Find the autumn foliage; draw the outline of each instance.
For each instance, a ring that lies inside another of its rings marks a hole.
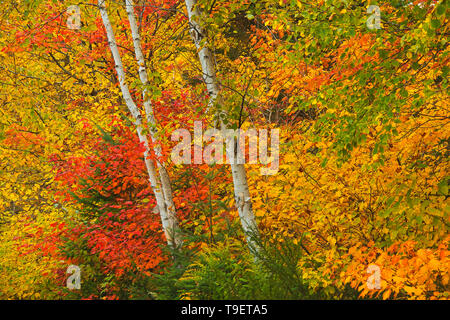
[[[81,1],[81,28],[71,30],[67,25],[69,1],[19,0],[0,3],[0,280],[0,299],[450,299],[449,212],[449,164],[450,146],[448,80],[448,2],[440,0],[396,1],[197,0],[208,45],[212,49],[221,96],[211,106],[189,25],[184,1],[168,0],[134,1],[149,86],[142,85],[127,13],[121,1],[105,1],[123,64],[130,93],[142,117],[142,134],[150,141],[147,147],[138,134],[136,122],[127,108],[97,1]],[[251,235],[243,233],[234,188],[235,179],[229,165],[176,164],[170,155],[177,142],[170,138],[175,130],[186,129],[193,135],[194,121],[200,121],[205,128],[218,127],[223,119],[230,128],[280,129],[279,170],[273,175],[261,175],[262,164],[245,164],[252,209],[259,228]],[[147,164],[167,168],[182,244],[179,248],[169,246]],[[71,290],[66,287],[68,265],[81,266],[81,289]],[[380,6],[381,28],[372,30],[366,26],[368,5]],[[370,264],[380,269],[379,288],[368,286]],[[144,107],[147,96],[152,104],[155,125]],[[261,250],[252,253],[247,245],[253,237]]]

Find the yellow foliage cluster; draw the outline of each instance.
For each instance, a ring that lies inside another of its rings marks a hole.
[[[450,237],[448,237],[434,249],[429,249],[419,248],[418,244],[411,240],[403,242],[398,242],[384,250],[373,247],[361,247],[357,246],[350,248],[349,253],[351,257],[351,261],[346,271],[341,271],[341,277],[345,279],[343,283],[349,283],[354,288],[358,288],[361,292],[360,297],[376,297],[380,296],[384,299],[393,298],[424,299],[449,299],[449,274],[450,258],[448,248]],[[381,288],[377,290],[369,288],[366,283],[365,268],[367,268],[367,263],[372,263],[380,267],[381,279],[380,284]]]
[[[368,277],[366,269],[371,262],[379,262],[385,276],[382,299],[394,296],[413,298],[429,297],[444,298],[448,296],[448,247],[445,243],[447,234],[450,209],[443,190],[439,191],[439,182],[444,180],[448,174],[444,165],[417,166],[418,161],[438,164],[438,152],[441,140],[448,139],[448,132],[441,129],[446,123],[437,116],[429,126],[424,126],[430,115],[446,113],[445,107],[437,109],[431,105],[426,109],[427,117],[399,116],[401,122],[395,125],[399,133],[398,137],[389,141],[384,163],[379,163],[379,158],[370,154],[374,144],[372,137],[378,128],[371,128],[365,145],[354,150],[350,160],[338,166],[336,161],[330,161],[323,167],[322,162],[325,157],[334,157],[329,151],[332,142],[315,142],[312,136],[287,129],[283,130],[280,165],[280,170],[277,175],[262,177],[252,167],[249,173],[249,183],[254,201],[254,208],[263,232],[281,241],[287,237],[296,242],[302,242],[309,254],[300,261],[298,266],[313,289],[333,285],[342,289],[347,283],[362,291],[361,297],[370,295],[363,285],[357,286]],[[361,253],[358,260],[348,258],[349,250],[362,243],[373,243],[371,259]],[[397,248],[401,248],[416,243],[409,256],[399,259]],[[439,280],[443,284],[437,288]],[[330,287],[330,293],[335,291]]]

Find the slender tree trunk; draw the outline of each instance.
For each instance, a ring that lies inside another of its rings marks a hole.
[[[146,68],[144,57],[141,45],[141,39],[136,21],[134,10],[134,5],[132,0],[126,0],[126,9],[130,24],[135,52],[135,54],[139,69],[139,75],[143,88],[143,104],[150,133],[153,143],[157,142],[157,131],[156,126],[157,124],[150,98],[148,94],[148,87],[149,83]],[[178,219],[176,215],[175,206],[173,200],[172,190],[168,173],[164,165],[157,158],[157,165],[163,192],[168,219],[169,219],[170,229],[174,231],[173,239],[177,246],[181,246],[182,241],[179,232],[176,232],[179,227]],[[154,150],[157,157],[160,158],[162,154],[160,146],[156,144]]]
[[[124,70],[114,33],[104,4],[105,0],[98,0],[98,4],[103,23],[106,30],[109,47],[113,56],[121,90],[123,97],[128,108],[134,119],[134,124],[136,128],[140,142],[145,145],[144,158],[150,183],[156,199],[158,209],[161,219],[164,232],[169,245],[176,248],[182,244],[177,231],[178,225],[178,221],[176,216],[172,198],[172,193],[169,182],[167,172],[163,166],[157,162],[160,169],[163,168],[163,173],[158,174],[153,162],[150,158],[150,152],[148,140],[146,136],[143,132],[142,115],[131,95],[127,84]],[[140,40],[134,15],[133,8],[129,11],[129,1],[127,1],[127,11],[130,19],[131,29],[135,28],[133,38],[136,55],[139,65],[139,74],[144,85],[148,85],[148,81],[145,68],[140,44]],[[144,102],[148,120],[151,130],[152,139],[156,139],[156,122],[154,116],[152,107],[146,91],[144,89]]]
[[[203,78],[207,88],[208,93],[210,97],[208,109],[212,107],[219,94],[219,85],[216,76],[215,70],[214,57],[210,47],[205,38],[205,32],[201,25],[202,18],[201,14],[196,6],[197,0],[185,0],[187,9],[192,37],[197,49],[199,60],[201,64],[203,74]],[[251,253],[258,251],[258,246],[255,242],[253,237],[259,236],[259,233],[252,207],[251,197],[249,191],[247,178],[244,164],[238,164],[236,155],[231,155],[227,158],[234,159],[230,161],[231,168],[234,187],[234,195],[236,204],[239,214],[242,227],[247,236],[247,240]],[[220,119],[221,130],[224,132],[226,127]]]

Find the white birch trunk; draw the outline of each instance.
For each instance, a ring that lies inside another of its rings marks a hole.
[[[187,9],[191,32],[192,37],[197,49],[199,60],[201,64],[204,80],[210,97],[209,104],[209,108],[211,108],[219,94],[219,86],[215,72],[214,57],[205,38],[205,33],[201,25],[201,14],[196,6],[197,0],[185,0]],[[247,236],[247,240],[251,253],[258,251],[258,246],[250,235],[255,236],[259,236],[258,230],[254,214],[252,208],[252,202],[248,186],[245,167],[243,164],[236,164],[237,156],[229,156],[229,159],[234,159],[231,163],[231,168],[234,187],[234,193],[236,205],[238,210],[242,227]],[[224,123],[220,120],[222,132],[226,129]]]
[[[176,231],[172,229],[173,225],[170,220],[163,192],[161,187],[161,183],[153,163],[149,158],[150,153],[148,141],[146,136],[143,132],[142,120],[142,116],[131,95],[126,80],[123,66],[113,30],[104,4],[105,0],[98,0],[98,5],[102,19],[107,35],[109,47],[113,56],[115,64],[115,68],[118,76],[120,86],[124,100],[135,121],[134,122],[138,134],[139,140],[145,145],[144,158],[151,186],[155,196],[161,219],[164,233],[170,246],[175,247],[178,245],[173,237]]]
[[[134,5],[132,0],[126,0],[126,9],[130,24],[135,52],[136,59],[138,64],[138,71],[141,82],[143,86],[143,104],[150,133],[153,143],[157,142],[157,137],[156,120],[147,87],[149,84],[145,63],[144,56],[142,52],[141,39],[136,21],[134,10]],[[157,160],[157,164],[165,202],[165,206],[167,213],[168,221],[170,225],[170,229],[173,233],[174,242],[178,247],[181,246],[182,241],[178,231],[179,225],[175,209],[169,175],[164,165]],[[162,153],[159,145],[157,145],[153,148],[157,157],[161,157]]]

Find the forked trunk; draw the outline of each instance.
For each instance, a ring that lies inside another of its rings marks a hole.
[[[104,4],[105,0],[98,0],[98,4],[104,26],[106,30],[109,47],[113,56],[121,90],[123,97],[128,108],[134,119],[134,124],[136,128],[140,142],[145,145],[144,158],[151,186],[155,196],[159,213],[161,218],[163,229],[169,245],[175,248],[179,247],[181,244],[178,231],[178,221],[176,216],[172,198],[172,192],[167,172],[162,164],[158,163],[159,175],[152,160],[150,158],[150,149],[147,137],[143,132],[142,115],[131,95],[126,81],[124,69],[113,30]],[[127,10],[133,35],[136,57],[138,61],[140,78],[144,85],[144,105],[147,116],[147,120],[151,128],[151,138],[156,142],[156,123],[151,104],[145,88],[148,83],[140,42],[140,38],[138,32],[131,1],[127,0]],[[160,150],[154,150],[157,155],[161,154]]]

